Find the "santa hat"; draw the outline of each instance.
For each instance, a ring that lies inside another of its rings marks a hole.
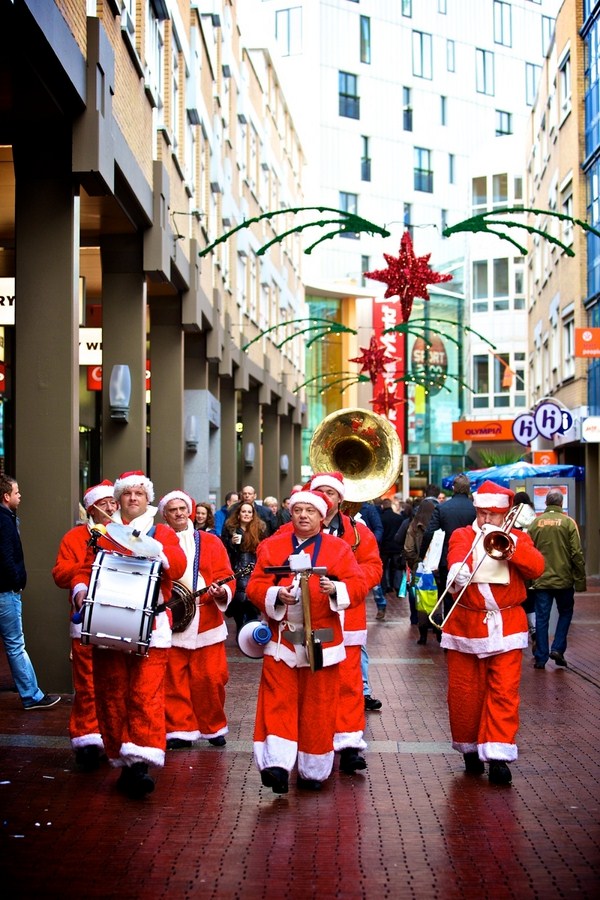
[[[169,502],[173,500],[183,500],[186,504],[188,511],[188,516],[192,517],[194,509],[194,502],[188,494],[182,490],[173,490],[162,497],[158,505],[159,514],[164,517],[164,509]]]
[[[302,489],[293,493],[288,502],[288,506],[291,512],[295,504],[299,502],[310,504],[314,506],[320,513],[322,518],[326,517],[328,511],[331,507],[331,503],[327,497],[319,491]]]
[[[114,486],[112,482],[108,480],[103,480],[102,482],[87,489],[83,497],[83,504],[86,511],[94,504],[100,500],[106,498],[114,498]]]
[[[345,494],[345,488],[343,475],[339,472],[327,472],[323,473],[318,473],[313,476],[310,483],[310,489],[313,490],[323,487],[329,487],[335,489],[343,501]]]
[[[488,480],[482,483],[474,494],[473,499],[474,504],[477,509],[484,509],[494,513],[505,514],[511,506],[514,495],[513,491]]]
[[[141,470],[136,470],[123,473],[116,479],[114,487],[114,496],[117,501],[125,489],[137,486],[142,487],[146,493],[149,504],[154,500],[154,489],[153,484]]]

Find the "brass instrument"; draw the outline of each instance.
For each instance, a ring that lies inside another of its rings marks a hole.
[[[327,416],[316,429],[311,440],[309,451],[309,461],[313,472],[342,472],[346,488],[345,501],[361,502],[380,497],[396,483],[400,475],[402,462],[402,445],[395,429],[386,418],[369,410],[358,408],[347,408],[335,412]]]
[[[483,539],[482,545],[485,553],[470,574],[467,582],[460,591],[448,613],[441,623],[434,620],[434,615],[442,604],[453,583],[452,581],[447,585],[434,608],[428,616],[430,622],[437,628],[441,630],[458,604],[463,595],[473,580],[484,560],[486,555],[496,561],[509,560],[515,552],[515,541],[509,533],[520,515],[523,504],[518,504],[509,510],[499,530],[493,531],[485,534],[481,531],[465,558],[463,559],[457,572],[466,564],[477,548],[479,541]]]

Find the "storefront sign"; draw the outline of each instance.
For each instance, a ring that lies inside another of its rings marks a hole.
[[[558,460],[557,453],[553,450],[532,451],[532,461],[533,465],[542,465],[557,464]]]
[[[546,401],[539,404],[533,413],[523,413],[514,420],[512,431],[514,440],[525,446],[529,446],[536,437],[541,436],[549,440],[556,434],[562,434],[568,431],[573,425],[573,417],[570,412],[552,401]]]
[[[600,443],[600,417],[595,416],[593,417],[588,417],[582,421],[581,430],[581,436],[583,441],[592,443]]]
[[[512,420],[471,420],[467,421],[452,422],[452,437],[453,441],[511,441],[513,438],[512,426],[513,424]]]
[[[597,327],[593,328],[575,328],[575,357],[582,358],[600,358],[600,328]]]

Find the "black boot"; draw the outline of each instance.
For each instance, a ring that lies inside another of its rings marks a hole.
[[[94,771],[99,768],[100,765],[102,752],[100,747],[96,745],[87,745],[76,749],[76,764],[82,770],[88,772]]]
[[[283,794],[288,793],[288,772],[284,769],[280,767],[267,767],[261,771],[261,781],[263,786],[271,788],[274,793],[279,794]]]
[[[480,775],[484,773],[485,769],[484,762],[480,760],[476,751],[474,752],[470,752],[463,754],[465,765],[465,773],[472,775]]]
[[[346,748],[341,751],[339,769],[340,767],[340,772],[347,774],[354,774],[355,771],[363,770],[367,768],[366,760],[361,756],[357,748]]]
[[[140,799],[154,790],[155,784],[154,780],[148,773],[148,764],[139,762],[128,767],[124,767],[117,782],[117,788],[122,792],[134,799]]]
[[[428,626],[419,626],[419,634],[420,636],[416,643],[420,645],[425,645],[427,642]]]

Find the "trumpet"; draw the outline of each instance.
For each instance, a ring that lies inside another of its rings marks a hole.
[[[483,540],[482,545],[485,553],[470,574],[468,580],[457,595],[451,608],[441,622],[433,620],[438,608],[443,607],[443,601],[453,585],[454,580],[447,585],[435,606],[428,617],[431,623],[437,628],[442,630],[466,590],[472,582],[477,572],[487,556],[495,560],[508,560],[513,556],[515,549],[515,542],[510,533],[520,514],[523,504],[517,504],[507,514],[500,529],[485,534],[481,532],[460,564],[457,574],[473,555],[480,541]]]

